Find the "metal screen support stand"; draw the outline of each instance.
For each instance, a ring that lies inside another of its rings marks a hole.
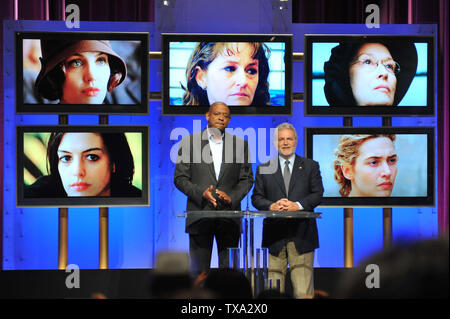
[[[58,269],[63,270],[67,269],[68,259],[68,208],[58,208]]]
[[[108,241],[109,235],[108,237],[109,230],[108,232],[109,214],[108,207],[100,207],[99,210],[99,269],[108,269]]]
[[[99,210],[99,269],[108,269],[109,253],[108,245],[109,233],[109,207],[100,207]],[[104,125],[108,124],[108,115],[99,115],[99,124]]]
[[[344,265],[346,268],[350,268],[354,266],[353,257],[353,208],[344,208]]]
[[[383,247],[384,249],[388,248],[392,246],[392,208],[383,208]]]
[[[392,246],[392,208],[383,208],[383,247],[384,249],[388,248]],[[382,120],[382,126],[385,127],[392,126],[392,118],[390,117],[383,117]]]
[[[354,266],[353,242],[353,208],[344,208],[344,265],[346,268],[350,268]],[[344,117],[343,121],[344,127],[349,127],[353,126],[353,121],[352,117]]]
[[[58,269],[66,269],[68,264],[68,208],[58,208]],[[59,115],[59,120],[58,118],[59,125],[68,125],[68,115]]]

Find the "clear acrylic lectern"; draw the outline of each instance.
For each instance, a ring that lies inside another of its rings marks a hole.
[[[241,270],[251,283],[254,297],[269,286],[267,281],[268,277],[268,252],[266,248],[254,248],[254,218],[272,218],[293,219],[316,218],[321,218],[321,213],[317,212],[303,211],[291,211],[287,212],[273,211],[224,211],[207,210],[203,211],[188,211],[176,217],[217,218],[243,218],[243,230],[240,242],[240,247],[232,248],[229,249],[229,267]]]

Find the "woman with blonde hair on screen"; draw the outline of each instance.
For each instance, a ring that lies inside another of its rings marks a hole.
[[[398,156],[396,152],[394,142],[397,137],[393,134],[384,135],[380,134],[368,135],[357,134],[353,135],[342,135],[335,151],[336,160],[334,162],[334,177],[340,187],[339,192],[342,197],[354,197],[358,196],[367,197],[389,197],[393,189],[397,173],[397,168]]]

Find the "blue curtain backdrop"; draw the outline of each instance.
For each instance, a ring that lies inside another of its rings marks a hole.
[[[109,208],[109,268],[145,268],[153,266],[156,253],[168,249],[188,251],[188,237],[184,232],[184,219],[175,216],[185,210],[186,197],[173,186],[174,165],[169,158],[170,151],[178,140],[170,140],[170,133],[176,128],[186,128],[190,133],[207,125],[204,116],[188,117],[161,116],[161,101],[151,101],[149,105],[150,115],[114,115],[109,117],[109,124],[131,125],[150,124],[150,207],[128,208]],[[4,106],[3,133],[4,171],[3,216],[3,269],[57,269],[58,212],[56,208],[31,208],[21,209],[15,207],[15,126],[33,124],[58,124],[58,115],[14,115],[14,31],[24,30],[55,31],[68,31],[63,21],[5,21],[3,26]],[[177,8],[168,9],[156,6],[155,22],[82,22],[79,31],[104,31],[149,32],[150,51],[160,51],[160,32],[275,33],[293,33],[293,52],[303,52],[303,35],[327,33],[340,34],[437,34],[436,25],[383,25],[378,29],[369,29],[359,24],[283,24],[279,12],[266,5],[254,7],[254,0],[244,4],[240,14],[232,15],[232,9],[219,2],[212,6],[206,1],[189,2],[189,8],[185,2],[177,2]],[[69,249],[68,264],[78,264],[82,269],[98,268],[98,208],[69,208]],[[318,220],[320,247],[316,252],[315,267],[344,267],[343,224],[343,208],[318,208],[324,217]],[[394,241],[402,238],[421,239],[438,236],[438,225],[436,207],[393,208],[393,229]],[[355,264],[382,247],[382,208],[359,208],[354,210],[354,252]],[[281,122],[288,121],[295,125],[299,135],[298,154],[304,155],[304,139],[303,126],[342,126],[342,117],[304,117],[302,102],[293,102],[293,116],[273,117],[258,117],[257,121],[249,121],[249,117],[233,117],[229,127],[246,129],[256,122],[258,128],[266,128],[266,133]],[[436,126],[436,117],[400,117],[391,119],[393,126]],[[161,91],[161,61],[151,60],[149,68],[149,92]],[[303,62],[293,62],[293,92],[303,92]],[[98,116],[70,115],[68,124],[98,124]],[[381,117],[358,117],[353,120],[353,126],[381,126]],[[255,230],[257,247],[260,243],[261,221],[257,221]],[[195,15],[196,10],[202,12],[202,19]],[[250,17],[244,13],[250,11],[254,13]],[[218,265],[215,257],[212,266]],[[246,206],[247,197],[242,204]]]

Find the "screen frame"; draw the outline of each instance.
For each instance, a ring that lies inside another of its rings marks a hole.
[[[285,107],[275,106],[230,106],[231,115],[251,116],[260,115],[285,116],[292,115],[292,44],[293,34],[218,34],[175,33],[161,33],[162,47],[162,115],[204,115],[208,110],[209,106],[197,106],[193,107],[178,105],[170,105],[170,99],[169,94],[170,86],[169,59],[170,47],[169,49],[170,42],[281,42],[285,43]]]
[[[431,35],[357,35],[359,34],[345,35],[315,34],[304,34],[304,112],[305,116],[435,116],[435,36]],[[427,87],[427,106],[402,106],[398,107],[382,106],[363,107],[361,106],[344,106],[340,107],[322,106],[312,106],[312,81],[313,77],[312,70],[312,65],[313,53],[312,51],[313,43],[326,42],[338,42],[346,40],[354,41],[370,39],[374,41],[391,40],[396,38],[403,39],[410,39],[416,42],[424,42],[428,44],[427,57],[428,57],[427,66],[428,70]]]
[[[427,196],[419,197],[410,197],[406,196],[392,197],[323,197],[320,207],[431,207],[435,206],[435,127],[305,127],[304,131],[305,141],[305,156],[313,160],[313,136],[321,134],[335,134],[339,135],[348,134],[427,134],[427,161],[428,165],[427,170]]]
[[[16,142],[17,146],[16,153],[16,207],[100,207],[123,206],[150,206],[150,201],[149,167],[150,152],[149,135],[150,127],[146,125],[127,126],[121,125],[18,125],[16,128]],[[112,133],[122,132],[127,133],[142,133],[142,190],[141,197],[67,197],[61,198],[57,197],[49,198],[24,198],[24,161],[25,157],[24,150],[24,133],[41,132],[52,132],[52,131],[75,132],[89,132]]]
[[[149,114],[149,34],[146,32],[71,32],[24,31],[15,31],[15,90],[16,114],[97,114],[101,115],[122,114],[136,114],[145,115]],[[70,37],[76,40],[84,40],[141,41],[142,55],[139,57],[141,65],[141,100],[139,104],[55,104],[24,104],[23,83],[23,39],[61,39]]]

